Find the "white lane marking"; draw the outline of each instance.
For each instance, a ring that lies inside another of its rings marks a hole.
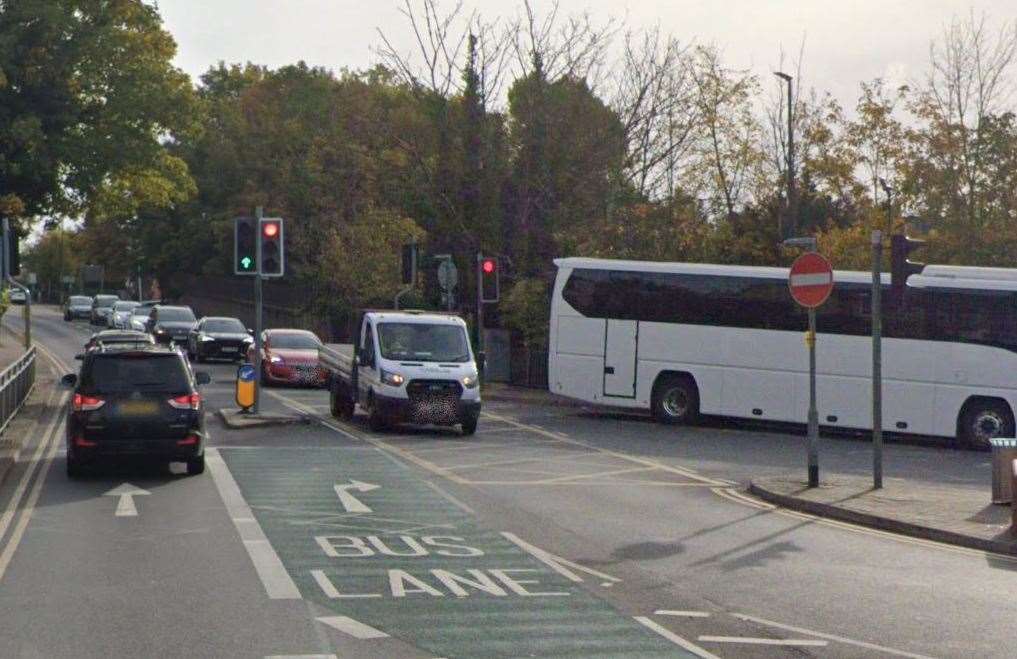
[[[349,490],[355,490],[361,493],[369,492],[380,488],[381,486],[351,479],[350,483],[334,485],[334,490],[346,512],[351,513],[372,513],[372,509],[351,494]]]
[[[828,642],[824,640],[804,639],[777,639],[753,637],[709,636],[699,636],[698,641],[703,642],[726,643],[761,645],[823,647],[828,646]]]
[[[6,508],[0,517],[0,539],[4,536],[19,508],[22,499],[34,474],[41,462],[49,440],[56,426],[60,423],[62,416],[61,410],[67,399],[67,394],[64,394],[51,420],[45,427],[30,463],[23,474],[16,487]],[[29,432],[30,436],[35,434],[40,425],[37,419]],[[50,407],[55,390],[52,390],[47,398],[46,407]]]
[[[604,580],[604,585],[621,581],[621,579],[579,564],[546,551],[526,542],[511,532],[501,532],[501,535],[565,578],[576,583],[583,583],[583,578],[568,568],[570,568]]]
[[[555,432],[536,426],[519,422],[510,418],[484,411],[484,415],[560,442],[582,447],[592,451],[611,456],[634,463],[656,468],[673,473],[714,486],[723,485],[719,481],[701,475],[690,469],[674,466],[603,448],[578,440],[570,438],[562,433]]]
[[[710,612],[694,611],[670,610],[656,610],[653,614],[662,616],[685,617],[703,618],[710,617]]]
[[[385,638],[390,635],[346,616],[329,616],[327,617],[317,617],[317,621],[355,638],[360,639],[368,639]]]
[[[826,285],[832,283],[832,273],[825,272],[817,273],[795,274],[790,276],[790,286],[794,287]]]
[[[837,642],[851,645],[892,655],[906,657],[913,659],[933,659],[925,655],[917,654],[862,641],[858,641],[844,637],[820,632],[784,624],[744,614],[732,613],[733,617],[746,621],[777,628],[786,631],[814,636]]]
[[[476,513],[470,506],[456,498],[432,481],[424,481],[425,484],[437,492],[447,500],[468,514],[472,515],[476,515]]]
[[[642,616],[635,616],[634,620],[668,640],[689,652],[703,659],[719,659],[717,656],[674,633],[646,617]]]
[[[119,486],[105,493],[103,496],[115,496],[119,498],[114,514],[117,517],[135,517],[139,515],[133,499],[134,496],[146,496],[151,494],[148,491],[137,487],[129,483],[124,483]]]
[[[216,448],[207,448],[206,453],[206,463],[220,495],[259,577],[270,599],[301,599],[301,595],[278,555],[273,548],[243,497],[225,462]]]
[[[49,447],[43,463],[39,469],[39,473],[25,502],[25,506],[6,546],[0,556],[0,581],[2,579],[17,547],[18,547],[33,513],[59,444],[55,439],[61,429],[65,426],[61,422],[54,430],[48,443]]]
[[[325,574],[323,570],[316,569],[311,571],[311,575],[328,598],[333,599],[351,599],[380,598],[381,594],[376,593],[343,595],[335,587],[331,580]]]

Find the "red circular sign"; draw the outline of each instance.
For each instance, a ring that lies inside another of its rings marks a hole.
[[[809,252],[798,257],[791,266],[789,277],[789,288],[792,296],[799,305],[808,308],[814,308],[823,304],[829,296],[833,288],[833,273],[832,266],[826,258],[816,252]]]

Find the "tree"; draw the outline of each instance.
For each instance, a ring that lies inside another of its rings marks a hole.
[[[186,132],[192,125],[194,102],[188,77],[170,64],[176,50],[172,37],[163,30],[157,9],[139,0],[64,0],[6,0],[0,13],[0,199],[18,202],[18,215],[30,217],[48,213],[71,213],[86,209],[99,197],[126,206],[138,194],[151,199],[152,188],[176,188],[186,184],[186,170],[168,154],[162,139]]]

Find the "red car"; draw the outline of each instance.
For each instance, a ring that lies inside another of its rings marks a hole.
[[[327,371],[318,364],[318,348],[323,344],[313,332],[295,329],[270,329],[262,332],[262,349],[261,360],[257,359],[253,345],[249,348],[247,356],[248,362],[252,364],[260,364],[263,384],[285,384],[323,387],[327,385],[328,379]]]

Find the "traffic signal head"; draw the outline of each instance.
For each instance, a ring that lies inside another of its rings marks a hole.
[[[891,288],[897,295],[904,291],[908,277],[912,274],[918,274],[922,272],[925,264],[920,262],[916,262],[909,259],[910,253],[926,245],[925,241],[908,237],[902,234],[896,234],[891,237]]]
[[[238,275],[252,275],[257,273],[256,251],[257,247],[256,238],[256,219],[248,217],[237,217],[235,221],[235,239],[234,272]]]
[[[481,302],[498,302],[500,297],[500,290],[499,281],[500,271],[498,257],[482,257],[480,261],[480,275],[481,297]]]
[[[282,218],[262,218],[260,229],[261,251],[261,275],[279,277],[284,274],[284,228]]]

